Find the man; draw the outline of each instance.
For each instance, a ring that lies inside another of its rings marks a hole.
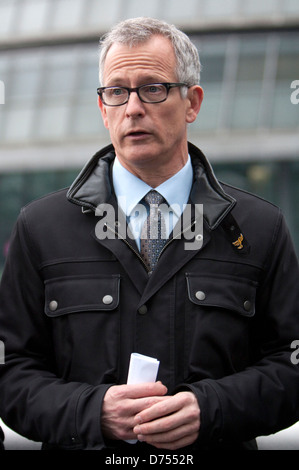
[[[6,360],[0,371],[0,414],[10,427],[29,438],[44,442],[44,448],[117,450],[136,452],[194,454],[203,449],[255,449],[254,437],[288,427],[299,419],[299,369],[292,359],[292,342],[299,338],[298,303],[298,263],[281,211],[271,204],[228,185],[220,185],[202,152],[187,141],[187,126],[196,119],[204,95],[199,82],[200,65],[196,49],[185,35],[172,26],[152,19],[136,18],[117,25],[102,41],[100,72],[99,104],[105,126],[109,129],[112,144],[98,152],[82,171],[67,193],[63,190],[34,202],[23,209],[16,225],[1,286],[0,332],[5,344]],[[130,355],[135,352],[160,360],[157,382],[127,384]],[[157,230],[155,249],[147,238],[152,216]],[[199,229],[202,219],[196,210],[203,207],[203,233]],[[164,210],[158,208],[159,193],[163,196]],[[194,246],[186,246],[194,232]],[[152,199],[146,207],[149,192]]]

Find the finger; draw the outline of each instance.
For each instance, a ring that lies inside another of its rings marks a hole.
[[[184,414],[183,417],[187,422],[194,419],[199,419],[199,413],[200,413],[197,400],[194,394],[189,392],[182,392],[170,397],[168,396],[166,400],[161,400],[155,404],[151,407],[145,409],[136,415],[135,420],[136,424],[140,424],[152,422],[160,418],[167,416],[172,416],[172,419],[180,419],[182,414],[176,415],[174,414],[183,409]]]
[[[161,400],[153,404],[153,406],[145,408],[141,412],[136,415],[135,420],[136,424],[147,423],[160,418],[174,413],[178,411],[182,406],[179,400],[174,397],[166,397],[166,400]]]
[[[167,392],[167,388],[160,382],[153,383],[126,384],[125,385],[113,386],[109,389],[107,393],[110,391],[113,395],[115,400],[119,399],[130,398],[134,399],[139,398],[153,396],[164,396]]]
[[[160,402],[167,399],[167,397],[163,396],[152,396],[154,397],[149,397],[133,399],[129,399],[130,401],[130,414],[134,415],[132,416],[133,421],[133,426],[137,425],[136,424],[136,415],[137,415],[144,410],[151,407]]]
[[[144,437],[153,436],[159,435],[163,433],[166,434],[173,430],[178,428],[183,425],[186,420],[186,418],[183,413],[176,412],[168,416],[155,419],[152,421],[137,425],[134,426],[133,431],[137,434]]]
[[[155,442],[159,442],[164,443],[181,440],[182,439],[189,435],[197,434],[199,430],[199,424],[195,420],[191,422],[178,425],[180,426],[171,427],[167,427],[167,430],[163,430],[163,427],[157,426],[157,432],[151,432],[147,434],[138,433],[137,426],[133,430],[138,437],[139,441],[145,441],[150,443]]]
[[[143,439],[143,441],[145,441],[149,444],[159,449],[175,450],[180,449],[184,447],[186,447],[194,443],[198,437],[198,433],[193,433],[195,434],[189,434],[177,440],[162,441],[159,439]],[[141,435],[136,437],[140,439]]]
[[[151,407],[152,406],[161,400],[165,399],[167,397],[146,397],[148,398],[132,399],[126,399],[126,410],[124,416],[123,424],[127,431],[130,431],[133,435],[136,440],[136,433],[134,432],[135,420],[135,415],[147,407]],[[132,437],[128,438],[132,440]]]
[[[144,416],[147,412],[147,417],[152,417],[152,420],[136,425],[133,430],[138,435],[147,440],[157,436],[161,437],[164,433],[163,440],[176,440],[183,436],[187,425],[188,433],[198,432],[200,425],[200,411],[198,406],[197,399],[193,400],[193,397],[183,396],[178,399],[171,400],[171,396],[168,401],[161,402],[154,405],[149,410],[144,410],[136,416]]]
[[[103,431],[106,436],[110,438],[117,438],[123,440],[136,438],[136,435],[133,430],[135,424],[134,419],[135,415],[147,406],[151,406],[158,401],[166,397],[147,397],[149,398],[133,399],[128,399],[128,398],[121,400],[117,403],[113,401],[107,406],[104,407],[102,411],[101,422]]]

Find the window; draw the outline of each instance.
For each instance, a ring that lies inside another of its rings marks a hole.
[[[34,112],[33,108],[15,103],[8,108],[5,115],[5,122],[4,126],[5,138],[6,141],[19,142],[25,141],[29,139],[31,132],[33,122]]]
[[[205,130],[215,129],[218,127],[222,102],[224,73],[225,65],[227,42],[225,38],[194,41],[199,49],[199,54],[202,67],[201,76],[201,85],[204,91],[204,98],[199,116],[192,126],[192,129]]]
[[[17,10],[16,9],[16,1],[14,0],[6,1],[8,0],[0,0],[0,38],[1,36],[5,36],[12,31],[13,24]]]
[[[277,62],[276,79],[272,108],[272,116],[271,123],[273,128],[297,128],[299,125],[299,116],[298,105],[292,104],[290,98],[291,94],[291,90],[290,86],[293,80],[299,79],[299,52],[298,35],[292,34],[291,35],[281,38]]]
[[[17,28],[18,32],[25,33],[33,33],[42,32],[46,25],[47,20],[49,17],[49,10],[50,4],[49,0],[27,0],[18,6],[23,9],[21,9],[21,13]]]
[[[51,20],[51,24],[50,28],[57,30],[61,29],[63,30],[68,29],[75,28],[79,25],[81,25],[83,17],[85,0],[52,0],[52,9],[51,13],[52,15]]]
[[[291,15],[295,13],[299,14],[299,5],[298,0],[284,0],[280,3],[283,3],[283,10],[286,14],[290,14]]]
[[[89,4],[88,4],[85,12],[86,16],[86,21],[87,25],[93,26],[99,30],[99,35],[101,30],[106,31],[110,26],[113,23],[120,20],[120,13],[122,10],[122,6],[123,0],[89,0]],[[129,8],[129,5],[126,7]]]
[[[158,3],[164,9],[159,13],[169,22],[175,22],[178,26],[182,24],[187,20],[188,24],[192,24],[193,20],[200,17],[199,2],[196,0],[179,0],[164,0]]]
[[[242,12],[246,15],[254,16],[256,17],[260,17],[263,15],[271,16],[271,15],[276,13],[279,5],[279,0],[262,0],[264,1],[256,0],[250,0],[250,2],[242,2]]]
[[[168,2],[165,0],[162,2],[159,0],[153,0],[149,2],[140,2],[140,0],[129,0],[126,9],[126,18],[144,16],[153,17],[157,17],[159,14],[160,7],[164,5],[161,5]],[[175,1],[173,1],[171,6],[175,8]]]
[[[232,121],[231,123],[233,128],[241,128],[246,129],[259,127],[259,115],[261,102],[265,63],[266,43],[265,38],[261,40],[254,40],[248,41],[247,37],[241,40],[239,46],[239,51],[236,78],[235,92],[232,103]]]
[[[219,19],[223,21],[223,18],[230,17],[235,15],[238,9],[238,0],[226,0],[224,3],[223,0],[203,0],[202,5],[202,13],[208,18]]]
[[[40,91],[41,80],[42,76],[41,77],[42,54],[35,51],[33,52],[28,52],[25,54],[19,52],[13,53],[7,55],[10,61],[7,91],[7,96],[8,104],[13,101],[28,101],[32,106],[32,101]]]

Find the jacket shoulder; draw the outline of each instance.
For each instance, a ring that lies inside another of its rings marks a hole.
[[[40,208],[43,209],[53,206],[56,206],[60,201],[60,203],[66,200],[66,195],[69,188],[64,188],[57,190],[32,200],[22,207],[22,211],[27,211],[25,212],[39,210]]]
[[[21,209],[18,219],[20,222],[26,226],[30,233],[35,233],[41,236],[45,233],[49,233],[55,226],[57,231],[59,227],[64,227],[69,225],[73,221],[74,223],[81,214],[81,210],[76,205],[69,202],[66,196],[68,188],[65,188],[60,190],[47,194],[30,202]]]
[[[271,202],[266,200],[259,196],[238,188],[223,183],[223,189],[237,201],[231,213],[238,225],[239,229],[249,244],[250,248],[250,258],[254,263],[264,267],[269,263],[270,255],[277,245],[278,241],[287,240],[286,243],[289,243],[289,231],[283,214],[280,208]]]
[[[33,200],[24,206],[22,207],[20,215],[22,217],[29,220],[34,219],[32,220],[48,219],[48,220],[54,217],[58,221],[57,217],[64,217],[67,213],[72,212],[72,206],[75,207],[75,205],[70,203],[67,199],[67,194],[68,188],[64,188],[45,195]]]
[[[260,206],[266,210],[270,210],[276,212],[280,210],[279,207],[272,202],[256,194],[252,193],[248,191],[231,185],[227,183],[219,182],[225,191],[227,193],[236,199],[237,202],[245,202]]]

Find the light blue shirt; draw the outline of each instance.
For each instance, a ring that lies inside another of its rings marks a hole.
[[[140,249],[140,237],[141,229],[146,217],[146,210],[141,211],[137,209],[143,208],[140,202],[151,189],[158,191],[165,199],[169,205],[171,210],[167,210],[164,214],[165,217],[167,237],[170,233],[181,215],[188,201],[193,179],[193,171],[190,156],[188,156],[188,161],[182,169],[170,178],[157,187],[153,188],[124,168],[116,156],[113,166],[113,183],[115,192],[119,206],[127,217],[127,221],[130,229],[139,249]]]

